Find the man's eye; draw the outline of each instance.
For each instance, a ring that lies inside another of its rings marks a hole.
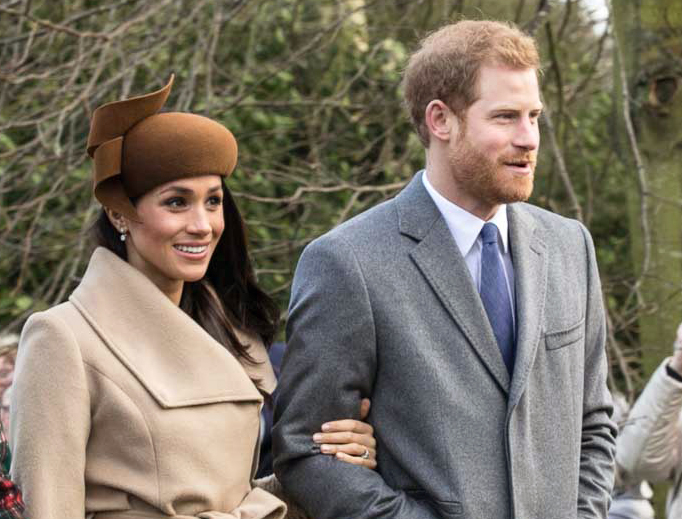
[[[515,114],[511,113],[501,113],[496,116],[496,118],[504,120],[512,120],[515,118]]]

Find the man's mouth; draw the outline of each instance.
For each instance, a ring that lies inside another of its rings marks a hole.
[[[503,164],[521,172],[527,173],[532,171],[535,164],[535,161],[527,159],[513,159],[511,160],[504,160]]]

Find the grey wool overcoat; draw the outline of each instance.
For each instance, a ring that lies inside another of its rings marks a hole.
[[[397,197],[358,216],[308,245],[299,261],[293,285],[287,329],[288,347],[282,371],[274,432],[275,470],[285,490],[317,519],[369,518],[566,519],[606,518],[613,480],[615,427],[611,421],[611,399],[606,384],[605,328],[601,292],[592,240],[581,224],[522,202],[508,206],[510,239],[515,275],[517,350],[513,377],[508,375],[474,282],[443,218],[424,187],[419,173]],[[340,416],[357,416],[360,397],[372,398],[370,417],[378,443],[378,471],[350,465],[319,454],[309,437],[322,423]]]
[[[24,327],[19,347],[11,411],[12,475],[24,493],[28,516],[32,519],[282,519],[287,511],[281,500],[251,484],[257,456],[262,396],[250,379],[260,379],[263,390],[272,392],[276,380],[260,338],[237,330],[237,334],[258,364],[242,363],[164,295],[146,276],[105,248],[96,249],[82,281],[67,302],[32,316]]]

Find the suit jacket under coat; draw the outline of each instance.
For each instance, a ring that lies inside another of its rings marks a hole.
[[[263,398],[248,376],[261,379],[265,391],[273,391],[275,380],[261,339],[238,332],[241,341],[250,344],[250,352],[260,363],[256,365],[242,364],[163,294],[146,276],[104,248],[95,250],[83,280],[66,303],[33,315],[24,327],[18,352],[11,415],[13,459],[12,474],[24,493],[30,519],[125,519],[140,518],[281,519],[286,512],[283,503],[267,492],[251,486],[259,429],[259,414]]]
[[[517,319],[517,350],[513,378],[507,372],[478,293],[446,223],[423,186],[420,173],[396,198],[361,214],[310,244],[301,256],[294,279],[287,332],[288,344],[280,381],[274,433],[275,470],[284,488],[316,519],[373,518],[565,519],[569,518],[606,518],[613,478],[615,428],[610,420],[611,400],[607,389],[603,307],[593,245],[586,229],[577,222],[524,203],[508,206],[511,249],[515,271]],[[372,398],[370,417],[378,443],[377,472],[342,463],[320,454],[309,438],[322,422],[341,416],[357,416],[360,397]]]

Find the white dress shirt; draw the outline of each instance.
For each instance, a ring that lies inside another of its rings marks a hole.
[[[481,271],[482,239],[480,235],[483,225],[487,222],[468,212],[444,197],[432,186],[427,177],[428,172],[424,171],[422,178],[424,186],[443,216],[448,227],[465,261],[475,286],[480,293],[481,285]],[[501,245],[500,253],[507,283],[508,292],[512,306],[513,324],[515,328],[515,304],[514,271],[509,243],[508,230],[507,207],[503,204],[489,221],[495,224],[499,232],[498,241]]]

